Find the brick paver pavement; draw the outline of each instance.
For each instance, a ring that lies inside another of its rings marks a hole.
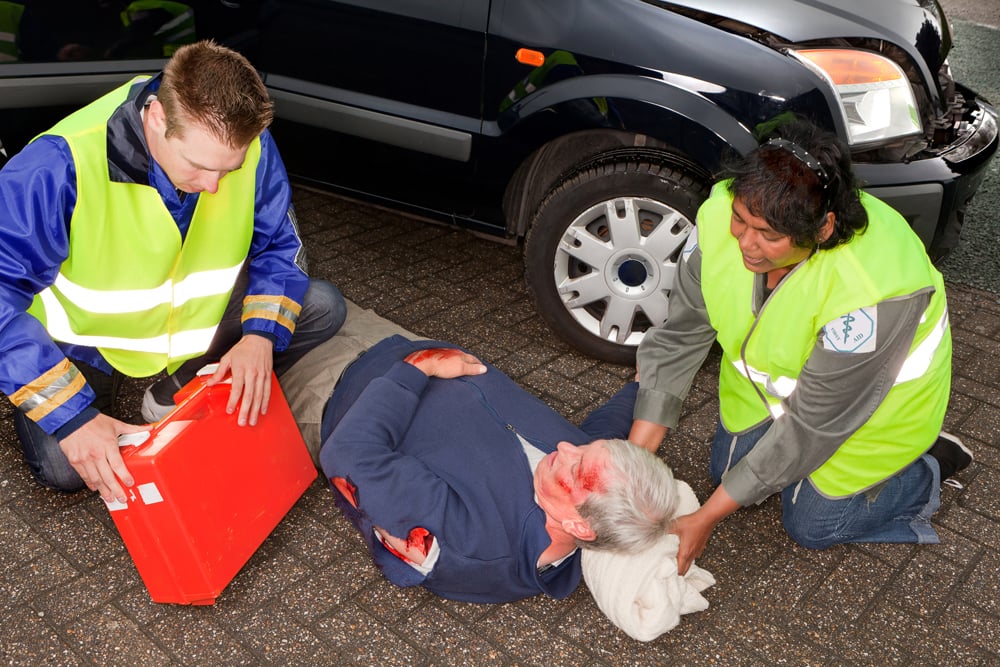
[[[478,605],[443,601],[419,589],[400,590],[385,581],[371,564],[362,543],[335,508],[321,479],[309,490],[212,607],[184,607],[151,603],[101,500],[89,493],[62,495],[43,490],[31,479],[16,448],[9,404],[0,412],[0,525],[0,662],[29,665],[219,665],[223,664],[496,665],[993,665],[1000,664],[1000,427],[1000,303],[996,294],[948,285],[955,345],[953,395],[946,426],[975,450],[977,461],[959,476],[965,489],[944,488],[936,523],[944,543],[937,546],[851,545],[818,552],[796,547],[783,533],[776,498],[731,518],[718,529],[699,565],[713,572],[719,583],[708,591],[709,610],[683,618],[677,629],[648,644],[633,641],[603,618],[584,586],[563,602],[540,598],[500,605]],[[583,357],[554,337],[534,312],[525,292],[518,249],[327,195],[297,189],[296,202],[314,275],[335,281],[347,297],[422,335],[454,341],[481,354],[571,419],[578,420],[631,377],[632,370]],[[717,357],[713,356],[696,380],[679,429],[668,437],[660,452],[704,500],[711,489],[707,476],[707,443],[715,426]],[[143,383],[130,382],[121,405],[122,417],[136,421]]]

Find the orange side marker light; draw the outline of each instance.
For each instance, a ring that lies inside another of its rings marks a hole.
[[[545,55],[541,52],[536,50],[524,48],[519,48],[515,54],[515,59],[520,63],[533,66],[534,67],[539,67],[543,65],[545,60]]]

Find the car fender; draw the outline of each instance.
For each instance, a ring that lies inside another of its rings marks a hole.
[[[504,206],[508,234],[517,238],[524,235],[535,207],[548,192],[576,167],[606,152],[630,147],[641,148],[645,157],[667,163],[682,156],[707,175],[718,169],[720,157],[727,148],[745,155],[758,144],[745,124],[699,93],[662,80],[614,75],[600,75],[574,78],[548,86],[511,108],[507,118],[501,118],[485,133],[504,137],[504,144],[530,147],[532,153],[522,156],[506,188]],[[607,113],[603,118],[596,118],[594,98],[601,98]]]
[[[555,112],[564,124],[569,119],[570,125],[596,127],[590,118],[572,118],[580,107],[576,103],[606,99],[605,127],[643,132],[655,136],[664,134],[662,128],[657,132],[651,126],[663,113],[671,120],[682,119],[693,125],[707,128],[723,142],[741,152],[752,150],[756,143],[745,124],[725,111],[718,103],[707,98],[705,94],[724,94],[726,89],[711,83],[677,75],[671,80],[621,74],[579,76],[548,85],[499,114],[495,123],[484,123],[484,134],[498,136],[518,131],[522,123]],[[628,108],[627,117],[620,116]],[[691,87],[678,85],[682,81]]]

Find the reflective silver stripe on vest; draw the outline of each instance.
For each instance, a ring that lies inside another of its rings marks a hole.
[[[230,268],[204,271],[193,273],[180,282],[175,284],[169,280],[154,288],[133,290],[95,290],[78,285],[62,274],[57,276],[54,286],[73,303],[86,311],[97,314],[119,314],[141,312],[163,304],[172,303],[179,306],[194,298],[215,296],[231,290],[243,263]],[[45,309],[49,310],[48,300]],[[59,311],[64,309],[58,304]]]
[[[170,337],[170,344],[169,357],[176,358],[191,354],[200,354],[207,350],[216,332],[217,326],[206,328],[179,332]]]
[[[913,380],[922,376],[928,369],[949,325],[947,308],[934,327],[924,340],[908,356],[896,377],[895,384]]]
[[[163,37],[175,42],[181,42],[189,37],[194,38],[195,30],[193,25],[187,26],[173,34],[168,34],[170,31],[187,22],[193,21],[194,17],[194,11],[188,10],[177,16],[164,24],[156,31],[155,35]]]
[[[39,293],[46,311],[46,328],[54,339],[67,343],[139,352],[166,354],[172,358],[187,354],[204,352],[209,346],[218,326],[180,332],[171,336],[167,334],[144,338],[133,338],[76,334],[70,325],[68,317],[52,291],[46,290]]]
[[[733,363],[743,376],[748,378],[753,382],[764,386],[764,390],[771,396],[780,399],[788,398],[797,386],[797,379],[781,376],[774,380],[766,373],[758,370],[747,364],[744,368],[743,361],[734,361]]]
[[[907,357],[896,376],[894,386],[923,376],[927,371],[942,341],[949,324],[948,313],[946,309],[934,327],[927,336]],[[745,377],[755,383],[764,387],[764,391],[769,395],[780,400],[788,398],[794,391],[798,380],[782,376],[773,380],[768,374],[738,360],[733,362],[734,367]],[[780,403],[768,405],[773,418],[776,419],[785,413]]]
[[[244,262],[242,262],[232,267],[222,269],[199,271],[188,276],[174,286],[174,306],[179,306],[194,298],[209,297],[231,291]]]

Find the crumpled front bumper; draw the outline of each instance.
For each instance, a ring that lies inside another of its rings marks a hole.
[[[959,86],[960,91],[967,101],[967,109],[954,129],[954,140],[947,145],[936,147],[932,156],[914,159],[908,163],[882,164],[855,163],[855,171],[865,185],[865,190],[896,208],[908,221],[924,242],[932,258],[938,261],[957,245],[966,208],[982,182],[988,165],[1000,146],[997,111],[991,104],[974,93]]]

